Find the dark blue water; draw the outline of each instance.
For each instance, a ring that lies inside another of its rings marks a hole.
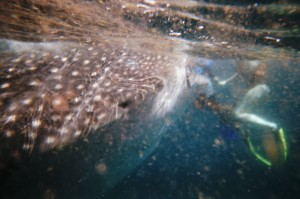
[[[241,139],[224,139],[219,123],[219,116],[207,110],[198,110],[191,107],[177,124],[169,129],[156,151],[133,172],[129,175],[116,187],[107,194],[105,198],[151,198],[172,199],[195,198],[275,198],[300,198],[300,174],[299,163],[300,137],[299,132],[300,128],[299,119],[300,92],[298,88],[300,86],[298,65],[294,63],[285,68],[274,62],[274,67],[268,71],[267,82],[271,90],[270,97],[264,105],[266,112],[285,130],[288,144],[288,156],[284,164],[276,168],[268,167],[256,159]],[[228,95],[225,88],[224,96]]]

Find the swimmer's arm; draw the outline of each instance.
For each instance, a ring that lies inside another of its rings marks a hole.
[[[236,113],[237,117],[242,120],[245,121],[251,122],[256,124],[272,128],[274,130],[278,129],[277,128],[277,124],[272,122],[270,122],[254,114],[246,113]]]
[[[229,82],[233,80],[238,74],[239,73],[236,73],[230,77],[229,78],[224,80],[220,80],[217,76],[213,77],[213,80],[217,82],[219,85],[224,86]]]

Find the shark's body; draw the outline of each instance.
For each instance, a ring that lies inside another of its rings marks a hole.
[[[3,25],[0,58],[0,113],[0,175],[5,176],[12,166],[25,167],[25,171],[20,169],[7,179],[3,177],[5,185],[16,184],[13,186],[28,184],[25,176],[36,176],[36,183],[60,176],[53,181],[68,182],[77,190],[77,182],[85,178],[89,181],[95,179],[89,175],[95,176],[100,193],[108,190],[133,169],[155,149],[170,123],[180,116],[185,108],[195,99],[198,94],[204,91],[208,81],[206,77],[192,73],[191,56],[186,53],[189,48],[188,41],[173,39],[141,30],[120,18],[113,19],[108,16],[119,17],[115,11],[121,8],[118,3],[108,2],[104,4],[68,0],[61,4],[57,1],[47,3],[32,0],[28,3],[15,1],[9,3],[1,2],[1,18]],[[19,16],[5,21],[7,15]],[[12,179],[23,179],[17,182]],[[23,34],[16,34],[21,30]]]
[[[44,152],[52,154],[57,152],[58,161],[60,155],[78,145],[77,140],[91,139],[97,143],[92,146],[97,153],[93,159],[96,172],[98,163],[108,169],[102,172],[102,188],[113,185],[153,151],[167,128],[169,122],[177,118],[199,93],[203,92],[208,82],[207,78],[198,74],[192,74],[190,61],[191,57],[183,52],[184,46],[175,40],[162,39],[163,44],[151,39],[147,40],[111,38],[110,42],[86,43],[64,42],[30,43],[3,40],[7,45],[7,49],[1,53],[1,87],[0,102],[1,114],[0,120],[1,126],[1,164],[2,168],[31,157],[41,157]]]

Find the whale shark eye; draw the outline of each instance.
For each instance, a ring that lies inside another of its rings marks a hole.
[[[118,106],[122,108],[126,108],[129,107],[129,106],[132,102],[128,100],[129,101],[125,101],[118,104]]]

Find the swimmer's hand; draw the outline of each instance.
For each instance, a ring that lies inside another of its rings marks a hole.
[[[225,80],[221,81],[218,81],[218,84],[222,86],[226,85],[227,83],[227,81],[223,81]]]
[[[213,77],[214,81],[216,81],[218,85],[224,86],[224,84],[225,86],[227,82],[223,80],[222,82],[218,77],[214,77],[214,79]]]
[[[276,123],[274,123],[270,122],[269,125],[272,130],[273,131],[277,131],[277,127],[278,128]]]

